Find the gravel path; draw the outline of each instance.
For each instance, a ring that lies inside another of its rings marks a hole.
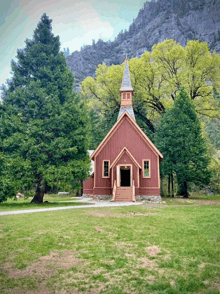
[[[141,202],[116,202],[98,201],[94,201],[88,198],[85,198],[75,202],[85,203],[85,205],[76,206],[60,207],[49,208],[35,209],[20,210],[14,211],[10,211],[0,212],[0,216],[7,215],[23,214],[28,213],[42,212],[49,211],[65,210],[70,209],[90,208],[109,207],[125,206],[140,205],[143,203]]]

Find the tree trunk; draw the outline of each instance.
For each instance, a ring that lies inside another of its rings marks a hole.
[[[183,185],[182,186],[182,194],[184,198],[189,198],[188,188],[187,185],[187,181],[184,181]]]
[[[178,174],[177,173],[177,177],[178,187],[177,193],[179,196],[183,196],[185,198],[189,198],[189,194],[190,195],[188,191],[188,182],[187,180],[183,181],[181,181],[181,178],[178,178]]]
[[[42,178],[43,177],[38,177],[37,182],[37,186],[36,190],[35,195],[32,200],[31,203],[42,204],[43,202],[43,200],[45,192],[45,187],[46,187],[45,183]]]
[[[168,182],[168,197],[170,197],[170,191],[171,177],[169,173]]]
[[[81,190],[77,190],[76,195],[77,197],[81,196]]]
[[[161,188],[161,192],[160,190],[161,196],[162,197],[164,197],[163,182],[163,178],[161,178],[161,186],[160,184]]]
[[[81,195],[79,196],[83,196],[83,180],[81,180]]]
[[[172,198],[174,198],[174,184],[173,173],[171,174],[171,178],[172,192]]]
[[[78,191],[77,189],[76,196],[82,196],[83,194],[83,182],[84,181],[80,180],[81,187]]]

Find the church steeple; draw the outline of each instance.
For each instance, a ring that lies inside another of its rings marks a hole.
[[[135,118],[133,110],[132,103],[133,89],[131,83],[129,68],[127,56],[126,57],[125,62],[125,66],[123,78],[120,90],[121,96],[121,106],[118,118],[119,120],[120,116],[126,111],[135,121]]]
[[[127,55],[125,61],[125,66],[123,78],[120,90],[120,92],[131,91],[133,92],[133,89],[131,85],[130,75],[128,62]]]

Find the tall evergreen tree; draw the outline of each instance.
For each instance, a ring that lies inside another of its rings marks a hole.
[[[63,104],[67,97],[72,94],[72,90],[74,79],[72,74],[67,67],[64,55],[60,51],[60,43],[58,35],[55,37],[52,32],[52,20],[44,13],[34,32],[33,39],[26,39],[26,48],[17,50],[17,63],[12,59],[12,71],[13,77],[8,83],[8,88],[4,90],[3,99],[10,102],[9,94],[13,92],[18,88],[25,89],[29,86],[31,82],[39,82],[38,86],[44,89],[47,95],[51,95],[52,94],[58,96],[61,104]]]
[[[173,108],[169,110],[162,116],[159,127],[158,127],[156,136],[157,146],[164,156],[164,161],[162,164],[162,170],[165,175],[171,175],[176,174],[177,179],[181,194],[185,197],[189,197],[188,187],[188,183],[207,184],[210,179],[210,173],[208,169],[209,158],[208,160],[206,145],[201,133],[200,122],[196,114],[195,109],[189,97],[185,91],[181,90],[179,94],[175,100]]]
[[[87,112],[84,106],[73,91],[74,77],[67,67],[64,55],[60,51],[59,37],[55,37],[52,32],[51,21],[47,15],[43,14],[31,40],[26,40],[26,48],[17,51],[17,62],[12,61],[13,76],[4,92],[0,115],[0,125],[1,153],[6,164],[5,168],[12,179],[10,183],[14,183],[12,190],[27,188],[34,184],[36,192],[32,202],[42,203],[45,191],[46,184],[51,186],[55,184],[60,187],[64,185],[73,188],[77,188],[81,180],[87,178],[90,164],[87,153],[88,145],[88,125]]]

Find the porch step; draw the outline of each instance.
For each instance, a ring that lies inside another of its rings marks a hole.
[[[132,194],[133,188],[131,187],[117,187],[116,192],[115,201],[117,202],[121,202],[125,201],[128,202],[132,202]]]

